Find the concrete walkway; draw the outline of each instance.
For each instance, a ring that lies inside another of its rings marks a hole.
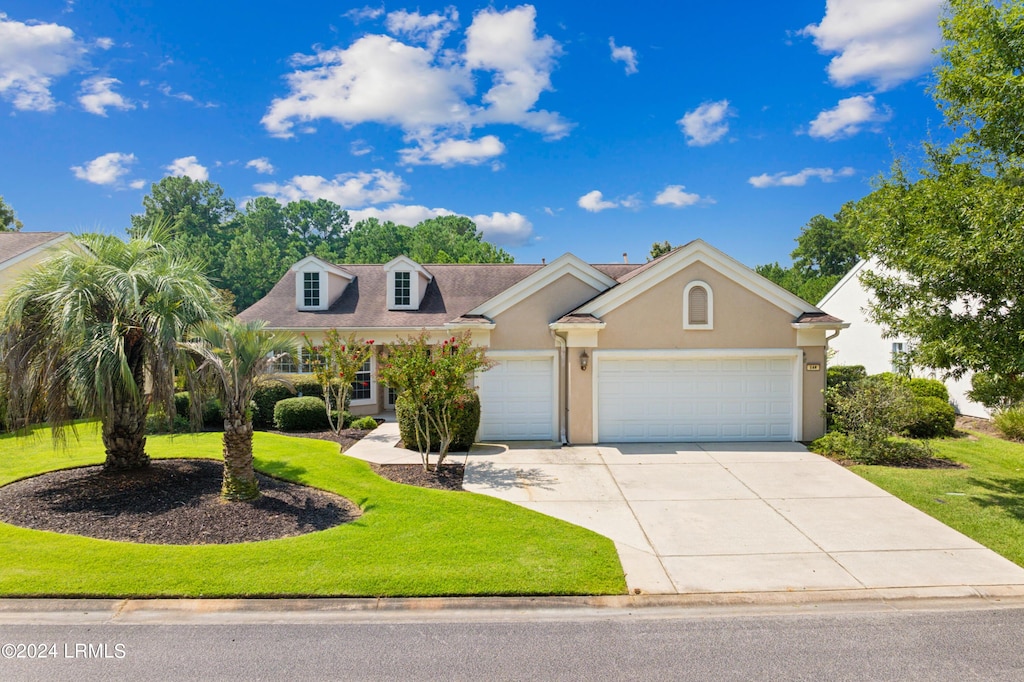
[[[842,467],[793,443],[644,444],[640,445],[559,447],[548,442],[507,446],[475,446],[467,459],[464,489],[497,497],[599,532],[615,541],[631,593],[665,594],[808,591],[892,590],[902,594],[991,595],[1004,585],[1003,593],[1019,593],[1024,585],[1024,569],[894,497]]]

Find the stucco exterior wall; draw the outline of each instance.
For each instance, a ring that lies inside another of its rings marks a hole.
[[[493,350],[521,350],[552,349],[556,345],[550,333],[549,324],[597,295],[597,290],[573,276],[566,274],[550,284],[542,290],[495,316],[496,327],[491,333],[490,345]]]
[[[695,263],[601,317],[608,325],[599,334],[599,347],[610,349],[678,348],[791,348],[795,346],[796,332],[791,326],[793,316],[702,263]],[[683,330],[683,291],[688,282],[701,279],[711,287],[713,295],[713,330]]]
[[[804,353],[803,360],[803,410],[802,419],[803,429],[802,440],[811,441],[824,435],[826,427],[826,421],[823,410],[825,405],[824,396],[827,374],[825,362],[826,356],[824,346],[802,347]],[[816,364],[821,368],[817,370],[807,370],[809,364]]]

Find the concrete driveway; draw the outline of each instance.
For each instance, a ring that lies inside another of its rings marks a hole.
[[[601,533],[615,541],[630,590],[646,593],[707,593],[910,588],[911,593],[949,596],[995,594],[994,586],[1013,586],[1012,593],[1024,591],[1024,570],[972,540],[906,504],[844,468],[793,443],[756,443],[660,444],[566,447],[535,443],[531,444],[475,446],[467,459],[464,488],[497,497]]]

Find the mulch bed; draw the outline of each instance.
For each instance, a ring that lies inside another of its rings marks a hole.
[[[425,472],[421,464],[371,464],[372,470],[382,477],[395,482],[426,488],[453,491],[459,491],[463,490],[464,465],[459,463],[447,463],[442,466],[439,472]]]
[[[335,442],[339,444],[342,453],[370,432],[370,430],[353,429],[344,429],[337,433],[331,430],[314,431],[304,432],[291,431],[287,432],[279,431],[268,431],[271,433],[288,436],[316,439]]]
[[[294,536],[326,529],[358,519],[362,511],[351,501],[328,492],[258,474],[262,496],[254,502],[224,502],[219,498],[224,464],[210,460],[169,459],[153,461],[146,469],[128,473],[105,473],[101,467],[93,466],[52,472],[0,487],[0,521],[28,528],[120,541],[175,545],[222,544],[266,540]]]

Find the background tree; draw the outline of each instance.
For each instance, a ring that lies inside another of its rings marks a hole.
[[[61,439],[76,410],[101,421],[107,469],[120,470],[148,466],[149,458],[145,451],[145,419],[152,401],[163,404],[168,414],[173,413],[174,369],[178,340],[197,323],[220,316],[225,307],[197,262],[164,245],[161,233],[141,235],[126,242],[110,235],[86,234],[76,240],[86,248],[61,250],[13,286],[0,313],[0,352],[9,384],[8,404],[10,416],[19,424],[35,400],[41,400],[55,438]]]
[[[419,263],[510,263],[515,260],[507,252],[485,241],[472,220],[464,216],[443,216],[423,221],[412,229],[408,256]]]
[[[303,199],[286,205],[283,212],[285,228],[302,257],[313,254],[329,262],[340,262],[344,257],[346,244],[350,223],[348,212],[336,204],[324,199],[313,201]]]
[[[1021,70],[1024,60],[1024,7],[1019,3],[997,3],[986,0],[952,0],[941,25],[946,42],[933,93],[950,126],[963,132],[956,142],[946,147],[926,145],[924,167],[912,176],[899,161],[889,176],[878,180],[877,189],[861,205],[860,218],[869,251],[876,256],[882,268],[861,278],[875,292],[872,316],[892,334],[914,339],[910,356],[915,365],[944,369],[954,377],[969,371],[986,372],[1007,386],[1017,386],[1024,375],[1024,241],[1024,153],[1021,138],[1023,104]]]
[[[14,209],[4,201],[3,197],[0,195],[0,232],[8,232],[19,231],[23,226],[22,222],[17,219]]]
[[[287,381],[270,371],[275,362],[292,350],[292,340],[264,330],[262,321],[239,322],[228,320],[223,322],[208,321],[196,326],[188,341],[179,344],[193,359],[188,371],[193,423],[201,423],[203,397],[199,387],[213,386],[221,401],[224,417],[223,451],[224,469],[221,496],[227,501],[250,500],[259,498],[259,486],[253,464],[253,428],[250,407],[260,381],[277,380],[287,385]]]
[[[357,222],[349,233],[344,259],[345,263],[386,263],[396,257],[409,251],[412,232],[411,228],[388,221],[381,222],[376,217]]]
[[[674,248],[668,240],[661,242],[656,242],[652,244],[649,255],[647,260],[650,261],[659,258],[659,257],[668,253]]]

